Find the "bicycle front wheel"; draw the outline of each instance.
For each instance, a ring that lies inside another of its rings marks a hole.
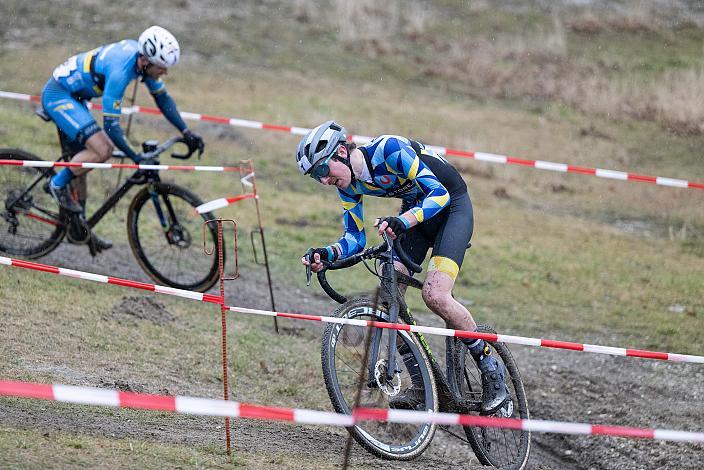
[[[322,366],[326,387],[334,408],[338,413],[351,414],[357,394],[360,389],[359,407],[371,408],[402,409],[437,412],[438,400],[436,387],[427,356],[414,335],[406,331],[386,330],[343,324],[327,325],[322,342]],[[426,449],[433,437],[437,425],[430,423],[391,423],[372,421],[364,421],[348,429],[356,441],[371,453],[384,459],[407,460],[417,457]],[[341,318],[361,320],[388,321],[388,316],[384,308],[375,309],[370,299],[354,299],[338,307],[334,315]],[[391,334],[397,335],[397,342],[395,354],[398,371],[390,382],[385,379],[389,356],[388,339]],[[363,364],[367,342],[379,353],[374,361],[371,352]],[[372,335],[368,342],[367,335]]]
[[[469,442],[479,461],[483,464],[506,469],[519,470],[524,468],[529,457],[531,435],[529,431],[517,429],[465,426],[464,430]],[[506,368],[506,384],[508,388],[510,398],[508,403],[493,415],[495,417],[529,419],[529,413],[526,395],[519,371],[515,361],[508,348],[504,343],[494,342],[487,342],[492,349],[499,363]],[[474,360],[466,347],[458,344],[458,350],[464,354],[462,376],[457,378],[461,385],[461,392],[464,398],[477,403],[481,403],[482,393],[481,374]],[[496,333],[490,327],[483,325],[478,325],[477,331],[485,333]]]
[[[61,241],[65,233],[65,226],[61,220],[59,206],[51,196],[43,191],[43,186],[47,178],[54,175],[53,169],[7,165],[1,165],[0,170],[0,252],[11,255],[32,259],[41,257],[52,251]],[[23,160],[42,161],[37,156],[18,149],[0,149],[0,160]]]
[[[180,289],[193,290],[204,292],[212,287],[219,277],[217,256],[206,256],[203,249],[203,225],[205,221],[213,218],[212,213],[198,214],[195,208],[202,203],[198,197],[186,189],[172,184],[162,183],[153,183],[139,191],[129,207],[127,225],[129,244],[140,265],[150,277],[159,283]],[[206,229],[206,243],[208,247],[218,247],[217,227],[215,223],[210,223]]]

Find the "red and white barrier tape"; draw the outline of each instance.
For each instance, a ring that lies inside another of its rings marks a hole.
[[[73,278],[140,289],[158,293],[191,299],[209,303],[223,304],[223,298],[220,296],[185,290],[164,286],[123,279],[114,277],[79,271],[21,260],[4,257],[0,256],[0,265],[5,265],[50,273]]]
[[[231,204],[246,199],[255,198],[259,197],[252,193],[248,193],[234,197],[222,198],[216,199],[200,205],[196,207],[196,211],[201,214],[225,207]]]
[[[156,170],[158,171],[167,170],[204,171],[213,172],[229,172],[240,171],[239,167],[207,166],[173,165],[131,164],[95,163],[42,161],[30,160],[10,160],[0,159],[0,166],[13,166],[36,167],[48,168],[51,167],[71,167],[93,169],[114,169],[121,168],[125,169]]]
[[[52,167],[72,167],[96,169],[109,169],[118,168],[148,170],[174,170],[224,172],[230,172],[239,171],[240,167],[202,166],[164,165],[128,164],[92,163],[70,162],[39,161],[29,160],[8,160],[0,159],[0,166],[8,166],[41,167],[45,168]],[[246,194],[241,196],[226,198],[221,198],[202,204],[195,209],[200,214],[224,207],[243,199],[257,197],[253,194]],[[240,179],[242,184],[251,187],[252,183],[249,180],[254,176],[254,172]]]
[[[503,155],[454,149],[440,146],[427,146],[447,155],[478,160],[491,163],[517,165],[531,167],[542,170],[589,175],[604,178],[625,181],[636,181],[671,187],[697,189],[704,190],[704,182],[697,182],[674,178],[644,175],[640,174],[606,169],[583,167],[561,163],[538,160],[531,160]],[[284,132],[296,135],[305,135],[311,129],[298,127],[267,124],[262,122],[233,118],[222,117],[186,112],[180,112],[183,119],[218,123],[232,126]],[[6,98],[27,101],[40,102],[40,97],[31,95],[0,91],[0,98]],[[155,115],[161,114],[157,108],[134,106],[122,109],[125,114],[140,113]],[[351,140],[359,144],[368,143],[372,138],[367,136],[350,136]],[[87,103],[91,109],[102,110],[101,104]]]
[[[195,415],[272,420],[308,424],[341,426],[348,427],[363,421],[377,421],[395,423],[422,423],[433,422],[438,424],[503,428],[528,431],[581,435],[602,435],[632,438],[690,442],[704,442],[704,433],[670,430],[525,419],[487,417],[483,416],[387,409],[359,408],[349,415],[321,411],[263,406],[230,401],[182,396],[170,396],[124,392],[99,388],[9,381],[0,381],[0,396],[7,396],[49,400],[75,404],[165,411]]]
[[[606,354],[619,356],[636,357],[678,362],[704,363],[704,356],[700,356],[641,350],[612,347],[553,340],[499,334],[485,333],[415,325],[397,324],[364,320],[301,314],[276,312],[267,311],[240,307],[226,306],[228,310],[241,313],[261,315],[339,324],[345,324],[363,327],[376,327],[388,329],[408,331],[426,334],[464,338],[479,338],[494,342],[500,342],[512,344]]]
[[[259,198],[255,193],[247,193],[242,195],[226,198],[220,198],[207,202],[196,207],[196,211],[201,214],[225,207],[229,205],[245,199],[254,198]],[[256,175],[253,171],[240,179],[242,186],[253,187],[253,184],[250,180]]]
[[[597,353],[633,357],[645,358],[679,362],[704,363],[704,357],[699,356],[611,347],[499,334],[483,333],[415,325],[396,324],[363,320],[290,313],[268,311],[230,306],[224,308],[234,312],[331,323],[346,324],[365,327],[375,327],[416,332],[426,334],[483,339],[496,342]],[[224,300],[220,296],[151,284],[42,264],[0,256],[0,264],[56,274],[73,278],[129,287],[211,303],[223,304]]]

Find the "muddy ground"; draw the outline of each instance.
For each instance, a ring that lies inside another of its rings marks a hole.
[[[523,376],[532,418],[539,419],[700,431],[704,422],[704,371],[699,365],[684,364],[535,348],[511,346]],[[528,468],[553,469],[580,469],[703,468],[704,445],[590,436],[574,436],[534,433]],[[0,400],[0,423],[17,428],[40,428],[47,432],[66,431],[111,437],[124,437],[182,445],[222,445],[221,437],[213,432],[213,419],[188,416],[155,414],[153,421],[125,420],[90,408],[66,407],[48,408],[44,405],[25,408]],[[341,463],[346,437],[344,429],[247,420],[235,421],[236,437],[235,448],[256,452],[295,455],[298,463],[288,463],[284,466],[305,467],[323,461],[336,468]],[[355,444],[351,461],[354,468],[437,468],[480,467],[470,450],[457,445],[455,440],[440,431],[428,450],[419,459],[408,463],[390,463],[375,459]],[[85,248],[65,244],[40,262],[139,280],[148,281],[125,246],[117,246],[93,261],[84,252]],[[123,322],[147,321],[166,326],[177,321],[158,298],[135,297],[126,289],[123,300],[106,313]],[[227,287],[228,298],[237,300],[238,305],[268,309],[269,300],[264,273],[262,269],[248,273]],[[284,289],[284,280],[274,278],[278,311],[332,311],[333,304],[314,290],[292,291]],[[141,386],[108,375],[91,385],[154,393],[160,390],[143,390]],[[319,323],[282,320],[281,328],[317,335],[321,328]],[[613,337],[590,338],[590,343],[621,346]],[[77,383],[86,383],[77,376]],[[282,466],[278,461],[271,468]],[[320,409],[330,409],[325,403]]]

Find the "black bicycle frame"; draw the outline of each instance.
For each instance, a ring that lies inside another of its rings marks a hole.
[[[137,170],[128,178],[125,181],[120,187],[116,189],[90,217],[87,221],[88,226],[92,229],[120,200],[133,186],[140,186],[146,184],[158,183],[160,180],[158,173],[154,170]],[[165,220],[159,204],[155,201],[161,224],[165,227]],[[174,211],[169,207],[170,212]]]
[[[87,224],[92,230],[100,221],[121,199],[132,187],[153,184],[161,181],[157,170],[137,170],[118,188],[113,192],[93,214],[87,221]],[[46,178],[50,171],[48,168],[28,186],[15,200],[10,206],[14,205],[14,202],[21,200],[25,195],[32,191],[39,182]],[[151,194],[155,207],[157,213],[162,227],[167,228],[168,224],[156,194]],[[170,202],[167,198],[165,200],[171,220],[175,220],[175,214]],[[57,162],[66,159],[63,155]]]
[[[388,306],[388,323],[398,323],[399,316],[407,325],[414,325],[415,322],[398,287],[400,283],[417,288],[423,287],[421,282],[395,269],[394,264],[394,254],[410,269],[420,273],[420,267],[410,260],[400,246],[394,249],[394,242],[384,234],[385,244],[370,248],[359,254],[328,264],[325,269],[317,273],[318,281],[325,292],[334,300],[340,303],[347,303],[347,298],[335,290],[328,282],[325,276],[326,269],[338,270],[350,267],[365,259],[379,259],[382,265],[380,279],[380,303]],[[462,345],[458,346],[454,337],[446,337],[446,373],[438,364],[427,342],[422,334],[413,332],[427,354],[438,389],[440,410],[447,412],[480,412],[482,401],[462,399],[462,382],[465,373],[464,366],[465,356],[462,352]],[[367,384],[370,388],[376,386],[375,367],[379,357],[383,328],[373,328],[367,367],[368,373]],[[388,346],[389,362],[384,379],[390,383],[397,371],[395,354],[397,335],[390,333]],[[310,266],[307,266],[307,277],[310,281]]]
[[[458,412],[479,411],[481,403],[462,399],[459,384],[462,378],[457,371],[459,365],[464,372],[464,356],[458,352],[454,342],[454,338],[446,338],[446,374],[443,373],[423,335],[419,333],[412,333],[417,336],[429,359],[438,390],[441,411],[452,412]],[[398,323],[399,316],[410,325],[415,323],[398,289],[398,275],[393,263],[393,257],[390,247],[380,258],[383,264],[380,289],[381,301],[388,306],[389,323]],[[380,350],[383,329],[376,328],[373,333],[368,365],[368,386],[373,386],[376,380],[374,373]],[[396,366],[396,349],[397,335],[390,333],[388,346],[389,356],[385,380],[391,382],[395,373],[400,372]]]

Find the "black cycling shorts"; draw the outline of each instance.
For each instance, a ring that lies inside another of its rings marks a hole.
[[[403,248],[412,260],[418,264],[422,263],[426,256],[428,249],[432,247],[432,256],[428,267],[428,271],[436,270],[447,273],[454,280],[462,264],[466,250],[473,234],[474,222],[472,205],[468,192],[452,195],[449,205],[439,213],[427,220],[409,229],[401,243]],[[401,210],[401,214],[418,203],[414,198],[404,198]]]

